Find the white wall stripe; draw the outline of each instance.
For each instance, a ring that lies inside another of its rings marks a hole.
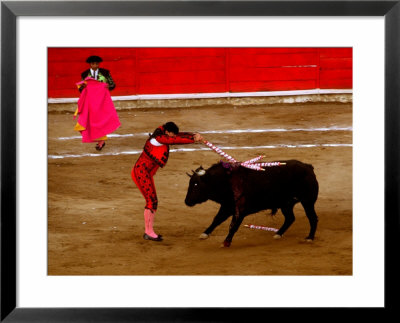
[[[142,95],[120,96],[112,96],[113,101],[146,100],[176,99],[204,99],[213,98],[246,97],[260,97],[283,96],[296,96],[305,95],[328,94],[351,94],[353,93],[352,89],[314,89],[310,90],[284,91],[275,91],[253,92],[240,92],[234,93],[230,92],[214,93],[200,93],[178,94],[164,94]],[[78,102],[78,98],[49,98],[47,103],[74,103]]]

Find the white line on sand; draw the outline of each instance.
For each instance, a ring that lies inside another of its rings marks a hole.
[[[229,134],[252,133],[257,133],[280,132],[314,132],[337,131],[352,131],[352,127],[341,127],[333,126],[331,127],[309,128],[299,128],[287,129],[283,128],[267,129],[246,129],[224,130],[198,131],[204,134]],[[137,137],[144,137],[149,135],[149,133],[135,133],[131,134],[111,134],[107,137],[114,138]],[[68,137],[58,137],[57,140],[72,140],[81,139],[81,136],[72,136]]]
[[[252,146],[229,147],[218,147],[222,150],[226,150],[261,149],[291,148],[302,148],[325,147],[352,147],[352,144],[311,144],[289,145],[282,144],[280,145]],[[143,150],[133,150],[131,151],[118,152],[110,153],[98,153],[76,154],[54,155],[48,155],[49,159],[77,158],[88,157],[112,156],[123,155],[133,155],[140,154]],[[183,152],[204,151],[208,150],[211,152],[210,148],[204,147],[199,148],[185,148],[171,149],[170,151],[171,153],[178,152]]]

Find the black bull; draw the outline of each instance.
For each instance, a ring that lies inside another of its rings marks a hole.
[[[186,205],[191,206],[210,200],[220,203],[220,209],[210,225],[199,238],[206,239],[213,230],[228,218],[232,216],[229,232],[224,241],[224,246],[229,247],[235,234],[242,222],[245,216],[267,209],[271,209],[274,215],[280,208],[286,220],[273,238],[280,238],[295,220],[293,208],[296,203],[301,202],[310,223],[310,231],[306,239],[310,241],[314,239],[317,226],[318,218],[314,208],[318,195],[319,186],[312,165],[306,164],[296,160],[280,161],[286,165],[269,167],[264,171],[259,171],[220,162],[206,170],[201,167],[194,171],[190,179],[187,195],[185,199]]]

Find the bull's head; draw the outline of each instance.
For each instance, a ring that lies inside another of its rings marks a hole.
[[[206,175],[207,171],[201,166],[194,171],[192,169],[192,175],[187,174],[190,178],[188,190],[185,200],[185,204],[189,206],[193,206],[196,204],[202,203],[208,200],[207,191]]]

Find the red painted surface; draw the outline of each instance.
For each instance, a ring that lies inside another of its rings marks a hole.
[[[286,91],[290,90],[327,89],[352,89],[352,48],[48,48],[48,98],[59,98],[78,97],[79,93],[75,85],[80,79],[80,74],[90,66],[85,61],[89,55],[100,55],[104,59],[100,66],[109,70],[117,86],[112,93],[113,96],[121,96],[143,94],[211,93],[229,92]]]

